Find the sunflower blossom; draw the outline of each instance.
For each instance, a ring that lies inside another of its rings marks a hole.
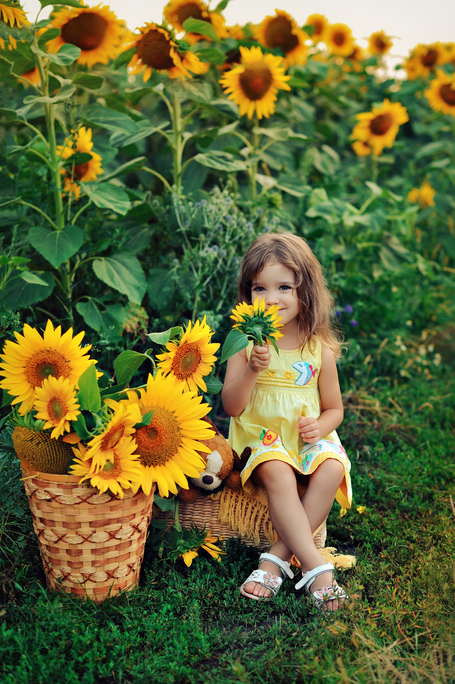
[[[166,346],[168,351],[156,356],[160,361],[158,365],[164,374],[171,374],[188,389],[197,392],[199,388],[206,392],[207,388],[203,378],[211,373],[214,364],[216,360],[215,353],[219,348],[219,344],[210,342],[213,332],[207,324],[205,315],[202,322],[196,321],[193,327],[190,320],[179,342],[169,341]]]
[[[256,39],[265,47],[269,49],[280,49],[283,54],[283,66],[300,65],[305,63],[308,57],[309,49],[305,42],[310,38],[303,30],[299,28],[293,17],[286,12],[281,10],[276,10],[275,16],[267,16],[256,29]]]
[[[77,63],[92,67],[95,63],[106,64],[111,60],[116,58],[124,48],[130,34],[123,21],[118,20],[116,15],[106,6],[100,4],[94,7],[70,8],[60,9],[52,13],[50,22],[45,29],[58,28],[61,34],[47,43],[47,49],[52,53],[56,53],[63,45],[68,43],[80,48],[81,52],[77,59]]]
[[[180,554],[188,568],[191,566],[192,562],[198,555],[198,549],[204,549],[212,557],[219,562],[221,562],[220,555],[224,555],[226,552],[222,551],[219,547],[215,545],[215,542],[219,540],[219,538],[211,535],[210,531],[208,531],[205,538],[198,547],[192,549]]]
[[[190,52],[173,39],[168,30],[154,23],[147,23],[139,29],[140,34],[131,45],[135,50],[128,67],[132,74],[143,72],[143,81],[148,82],[154,70],[161,73],[165,73],[172,79],[179,78],[183,80],[187,78],[192,78],[192,73],[198,74],[205,73],[210,66],[200,60],[194,53]]]
[[[228,37],[229,33],[222,15],[216,11],[210,11],[207,4],[197,0],[172,0],[164,7],[163,14],[166,21],[179,32],[185,32],[183,24],[186,20],[190,18],[204,21],[212,25],[215,31],[220,38],[224,38]],[[201,40],[211,40],[206,36],[195,33],[186,33],[185,39],[188,43],[193,44]]]
[[[115,402],[111,402],[111,408],[114,408],[114,414],[108,421],[101,433],[88,442],[87,446],[88,448],[86,458],[91,460],[96,471],[102,469],[105,465],[107,461],[113,462],[116,450],[120,449],[120,445],[127,446],[126,438],[131,437],[135,431],[135,425],[141,421],[141,414],[137,405],[126,406]]]
[[[36,388],[35,393],[34,409],[37,410],[36,419],[45,420],[44,429],[53,428],[51,434],[51,438],[56,439],[64,434],[64,432],[70,432],[71,428],[70,421],[76,420],[78,415],[80,414],[79,405],[76,399],[76,393],[74,385],[67,379],[63,376],[56,378],[51,375],[44,380],[41,386]]]
[[[132,437],[123,439],[118,445],[119,449],[114,449],[113,460],[106,461],[105,465],[99,469],[93,464],[92,459],[88,458],[85,446],[81,445],[73,448],[75,458],[70,470],[70,474],[80,477],[80,483],[90,479],[91,486],[98,488],[101,494],[108,490],[115,496],[123,498],[125,489],[139,487],[142,477],[142,469],[138,457],[133,453],[136,445]]]
[[[102,159],[100,155],[92,151],[93,146],[92,137],[92,130],[89,128],[81,127],[74,133],[72,137],[66,139],[64,145],[57,147],[57,152],[62,160],[67,161],[66,166],[59,171],[65,177],[64,182],[64,191],[74,196],[76,200],[80,197],[80,182],[90,182],[95,180],[103,172],[102,167]],[[89,154],[91,159],[80,164],[71,165],[71,157],[78,153]]]
[[[407,197],[410,202],[418,204],[423,208],[427,208],[435,205],[434,198],[436,192],[429,182],[424,182],[420,188],[414,188],[409,192]]]
[[[12,28],[16,26],[19,28],[30,25],[30,23],[26,17],[24,10],[23,11],[18,0],[3,0],[0,4],[0,20]]]
[[[265,340],[269,344],[283,336],[279,329],[283,325],[279,322],[282,316],[278,316],[279,307],[272,305],[265,311],[265,299],[257,297],[251,305],[244,302],[238,304],[232,311],[231,319],[235,321],[234,327],[244,333],[250,339],[262,346]]]
[[[240,45],[241,63],[225,73],[219,81],[226,93],[230,93],[228,97],[238,104],[241,116],[245,114],[251,119],[255,112],[259,120],[264,116],[268,117],[274,113],[278,90],[291,90],[287,82],[291,77],[286,75],[282,66],[283,58],[269,54],[264,55],[260,47],[247,48]]]
[[[435,72],[437,66],[443,65],[446,61],[447,57],[443,44],[439,42],[429,44],[423,44],[419,43],[412,51],[410,56],[405,60],[404,67],[410,80],[414,80],[418,78],[428,78],[431,74]]]
[[[337,23],[333,24],[329,24],[322,34],[322,39],[331,53],[339,56],[348,57],[353,52],[355,45],[354,38],[350,27],[342,23]]]
[[[433,110],[441,113],[448,114],[455,118],[455,74],[450,74],[438,69],[436,78],[432,80],[429,88],[423,92]]]
[[[370,55],[383,55],[387,54],[390,50],[393,44],[391,37],[386,34],[383,30],[379,30],[371,34],[368,40],[368,51]]]
[[[5,390],[15,398],[11,404],[20,404],[19,413],[23,415],[32,410],[36,393],[36,388],[42,386],[45,379],[51,376],[56,378],[64,377],[73,385],[77,385],[79,378],[88,367],[96,362],[87,355],[91,345],[81,348],[80,344],[85,333],[81,332],[73,338],[73,332],[72,328],[62,335],[60,325],[55,330],[49,319],[42,337],[36,329],[24,324],[23,335],[15,332],[17,342],[7,341],[1,354],[0,373],[4,378],[0,383],[0,387]]]
[[[367,144],[371,147],[373,154],[378,155],[382,153],[384,147],[392,147],[399,129],[400,125],[408,121],[408,115],[405,107],[398,103],[392,103],[386,98],[382,105],[373,107],[372,112],[361,113],[356,116],[359,122],[354,128],[352,134],[352,138]]]
[[[207,422],[203,420],[210,410],[210,405],[201,402],[202,398],[191,391],[184,392],[182,383],[171,375],[165,376],[159,370],[155,377],[149,375],[146,388],[128,392],[128,399],[121,403],[138,405],[142,416],[153,412],[150,424],[135,431],[134,438],[137,444],[137,452],[143,466],[142,489],[149,495],[153,481],[157,483],[160,496],[165,497],[171,492],[177,494],[177,485],[188,489],[187,477],[197,477],[205,467],[205,463],[199,452],[209,453],[210,449],[199,441],[213,438],[213,431]]]
[[[310,38],[313,43],[317,43],[322,39],[324,32],[327,28],[329,26],[329,22],[326,16],[318,13],[310,15],[305,22],[305,27],[308,26],[312,28],[312,32]]]

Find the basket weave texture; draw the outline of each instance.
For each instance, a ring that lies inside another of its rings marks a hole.
[[[205,526],[214,536],[226,538],[238,538],[247,546],[270,547],[276,541],[277,537],[267,512],[263,505],[254,502],[242,492],[228,493],[223,489],[220,493],[200,497],[193,502],[179,502],[179,521],[182,526],[188,528],[195,525],[202,530]],[[324,522],[313,536],[318,549],[324,548],[327,534],[326,523]],[[237,525],[232,521],[236,518],[235,511],[244,508],[245,501],[247,504],[248,520],[243,520],[241,526]],[[162,519],[166,517],[155,505],[153,516]],[[234,511],[234,515],[229,514]],[[228,502],[228,506],[224,505]]]
[[[48,586],[52,589],[100,602],[119,593],[137,587],[153,502],[153,491],[148,497],[141,489],[134,495],[127,489],[122,500],[106,492],[101,494],[97,488],[79,484],[79,477],[75,476],[40,473],[29,469],[23,465],[23,483],[28,498]]]

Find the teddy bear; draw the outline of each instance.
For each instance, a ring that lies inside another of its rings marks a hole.
[[[201,495],[202,491],[211,492],[217,489],[223,484],[234,490],[242,489],[240,473],[249,455],[247,450],[239,457],[210,419],[205,418],[215,432],[214,436],[207,440],[200,441],[210,449],[210,453],[198,452],[206,463],[206,467],[197,478],[188,478],[189,489],[181,488],[178,493],[178,498],[185,502],[193,502]]]

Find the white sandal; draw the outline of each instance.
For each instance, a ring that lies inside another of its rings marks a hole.
[[[290,563],[270,553],[262,553],[259,558],[259,565],[266,560],[271,562],[278,566],[282,576],[276,576],[259,568],[253,571],[244,583],[240,586],[240,593],[245,596],[254,600],[269,600],[271,596],[265,597],[252,594],[244,590],[245,585],[250,582],[258,583],[270,590],[272,597],[276,596],[286,575],[292,579],[294,575],[290,568]]]
[[[327,563],[314,568],[303,575],[301,580],[296,584],[295,589],[298,590],[303,588],[318,609],[322,609],[325,604],[330,601],[337,600],[343,601],[349,598],[345,591],[340,587],[334,578],[330,587],[325,586],[321,589],[314,592],[311,592],[310,588],[317,576],[325,572],[330,571],[334,572],[334,567],[331,563]]]

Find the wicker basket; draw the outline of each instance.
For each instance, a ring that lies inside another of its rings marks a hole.
[[[220,512],[224,489],[218,494],[200,497],[191,503],[180,501],[178,517],[181,525],[188,528],[194,525],[201,529],[205,527],[215,536],[226,538],[234,537],[239,539],[248,546],[269,547],[273,544],[277,537],[267,513],[264,511],[264,507],[260,505],[253,506],[250,510],[249,532],[241,532],[230,525],[225,521],[219,520],[223,517]],[[324,548],[327,534],[325,521],[313,536],[318,549]],[[233,503],[240,505],[245,496],[242,492],[235,492]],[[159,519],[164,519],[167,515],[154,506],[153,516]],[[254,528],[257,533],[252,533]]]
[[[119,593],[137,586],[152,509],[153,495],[147,496],[141,490],[136,494],[126,491],[122,500],[107,492],[102,495],[97,488],[78,484],[80,478],[75,476],[38,473],[22,465],[24,487],[28,498],[48,586],[52,589],[100,602]]]

